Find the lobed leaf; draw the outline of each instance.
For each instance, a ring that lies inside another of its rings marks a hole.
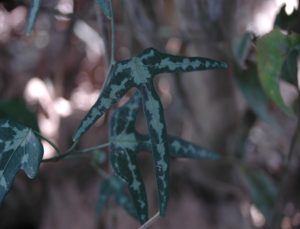
[[[111,0],[96,0],[98,4],[107,18],[111,18],[112,17]]]
[[[37,17],[41,4],[41,0],[31,0],[31,6],[28,14],[27,23],[26,31],[27,33],[31,33],[31,32],[36,21]]]
[[[168,184],[169,158],[167,137],[167,133],[162,105],[153,85],[153,79],[158,73],[173,72],[186,72],[211,69],[223,69],[228,66],[224,63],[219,61],[198,57],[187,57],[171,55],[159,52],[152,48],[145,50],[137,56],[130,59],[118,62],[111,68],[108,76],[108,80],[101,94],[96,102],[82,121],[73,138],[74,141],[78,141],[81,136],[93,125],[98,118],[123,96],[130,88],[135,87],[140,91],[143,99],[143,105],[151,141],[154,160],[160,206],[160,214],[164,216],[167,205],[168,197]],[[126,137],[125,141],[132,139],[136,136],[123,135],[117,137]]]
[[[34,134],[32,130],[20,124],[7,120],[0,120],[0,203],[2,202],[6,194],[10,189],[15,176],[20,169],[24,170],[27,176],[32,179],[36,177],[43,154],[43,147],[40,141]]]
[[[111,158],[111,162],[117,175],[124,179],[128,184],[131,195],[135,201],[135,204],[140,221],[143,222],[147,219],[144,215],[148,217],[147,208],[147,198],[144,184],[139,171],[136,159],[137,154],[141,151],[153,152],[151,138],[147,135],[143,135],[138,133],[135,128],[135,124],[138,111],[142,101],[142,95],[138,90],[127,103],[114,112],[111,118],[110,126]],[[217,159],[220,155],[196,145],[175,137],[168,136],[168,147],[172,156],[177,157],[182,157],[198,159]]]

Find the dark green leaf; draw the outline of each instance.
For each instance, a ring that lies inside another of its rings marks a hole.
[[[118,204],[125,209],[128,214],[137,219],[138,219],[136,211],[132,201],[129,197],[125,190],[124,182],[119,178],[115,176],[111,176],[102,182],[99,197],[97,204],[97,213],[101,213],[101,212],[105,207],[109,199],[109,197],[114,196]]]
[[[279,12],[276,17],[275,21],[275,25],[280,27],[282,29],[288,30],[292,29],[293,26],[299,21],[300,15],[300,9],[294,10],[292,14],[288,15],[287,15],[285,10],[286,6],[285,3],[281,8]]]
[[[158,73],[187,72],[211,69],[223,69],[228,66],[224,63],[219,61],[198,57],[189,57],[175,56],[159,52],[152,48],[145,50],[139,55],[128,60],[118,62],[111,68],[107,82],[101,94],[96,102],[82,121],[73,138],[75,142],[94,124],[96,120],[125,94],[130,88],[135,87],[140,91],[143,97],[144,112],[146,116],[146,120],[148,125],[154,159],[158,190],[159,190],[160,214],[164,216],[168,198],[168,171],[169,171],[167,134],[163,111],[160,100],[153,85],[153,79]]]
[[[149,136],[139,134],[135,129],[135,124],[138,111],[142,101],[141,93],[137,91],[126,104],[116,110],[111,117],[110,129],[111,157],[111,161],[116,174],[123,178],[128,184],[131,195],[135,201],[135,204],[140,221],[145,221],[144,215],[147,215],[147,199],[144,184],[139,171],[136,159],[136,156],[139,151],[145,151],[152,152],[152,144]],[[169,136],[168,139],[170,152],[173,157],[182,157],[198,159],[216,159],[220,156],[213,152],[178,138]]]
[[[43,153],[43,149],[42,145],[40,141],[34,134],[32,130],[20,124],[7,120],[1,120],[0,123],[0,204],[2,201],[6,194],[10,189],[15,176],[20,169],[24,170],[28,177],[33,179],[37,175],[40,163],[42,159]]]
[[[299,42],[299,36],[294,34],[290,35],[286,35],[282,33],[279,29],[275,29],[258,40],[257,45],[257,61],[259,76],[262,86],[269,97],[285,112],[290,113],[290,109],[284,102],[281,96],[280,92],[280,88],[279,84],[281,72],[285,62],[289,54],[295,47]]]
[[[257,207],[263,214],[266,218],[268,222],[270,222],[272,211],[274,207],[277,195],[278,190],[272,179],[266,173],[261,170],[255,169],[245,169],[245,174],[247,182],[251,197],[254,203]]]
[[[139,220],[141,224],[145,223],[148,219],[148,209],[147,198],[144,183],[139,170],[137,163],[136,155],[132,152],[130,152],[123,150],[118,151],[112,149],[113,151],[111,154],[111,162],[115,171],[119,177],[125,180],[128,185],[129,190],[131,194]]]
[[[31,0],[31,5],[28,16],[27,22],[27,26],[26,31],[27,33],[31,33],[32,30],[34,25],[37,18],[38,13],[40,8],[41,2],[41,0]]]
[[[112,17],[111,4],[111,0],[96,0],[102,10],[106,17],[110,18]]]
[[[298,72],[297,64],[298,60],[299,52],[298,50],[294,49],[288,55],[284,63],[283,68],[281,74],[281,78],[286,81],[294,85],[295,86],[297,86],[297,81],[298,83],[297,76],[297,70]]]
[[[24,102],[16,100],[8,100],[6,101],[0,101],[0,119],[7,118],[11,119],[19,123],[29,127],[37,131],[39,131],[36,114],[29,109]]]

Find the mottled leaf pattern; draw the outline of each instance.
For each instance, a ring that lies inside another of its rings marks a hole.
[[[152,149],[152,142],[148,135],[142,135],[135,130],[136,117],[142,102],[142,95],[138,90],[126,104],[121,107],[114,112],[111,118],[110,129],[110,134],[111,162],[116,173],[118,175],[124,179],[128,184],[131,195],[135,201],[137,212],[141,222],[147,221],[146,215],[148,218],[147,207],[147,200],[144,183],[138,169],[136,158],[137,154],[141,151],[153,152]],[[210,159],[212,160],[220,158],[218,154],[191,143],[176,137],[168,136],[168,146],[171,156],[178,157],[183,157],[197,159]]]
[[[34,178],[37,174],[39,167],[43,154],[43,149],[42,145],[40,141],[34,134],[32,130],[22,125],[5,119],[6,120],[0,120],[0,204],[2,201],[6,194],[10,189],[15,176],[20,169],[24,170],[29,178]]]
[[[259,75],[260,80],[265,91],[270,98],[285,112],[290,113],[290,108],[286,105],[281,96],[280,91],[280,87],[279,83],[282,70],[286,59],[289,55],[300,42],[300,36],[293,34],[289,35],[283,34],[279,29],[275,29],[258,40],[257,45],[257,63]]]
[[[141,224],[145,223],[148,219],[148,211],[147,198],[144,183],[139,170],[137,163],[136,155],[132,152],[129,152],[125,150],[115,150],[111,155],[111,161],[114,169],[118,176],[128,183],[128,187],[132,196],[136,209],[138,213],[139,220]]]
[[[169,171],[167,134],[162,105],[153,85],[153,79],[158,73],[187,72],[211,69],[223,69],[227,67],[225,63],[218,61],[205,58],[176,56],[162,53],[152,48],[148,48],[138,55],[128,60],[118,62],[111,68],[107,82],[101,94],[86,116],[82,121],[73,138],[75,142],[94,124],[96,120],[125,94],[130,88],[135,87],[141,92],[143,99],[143,105],[152,145],[153,156],[155,160],[155,171],[157,180],[157,184],[159,192],[160,208],[160,214],[164,216],[168,198],[168,169]]]
[[[114,197],[117,203],[126,210],[126,212],[136,219],[139,219],[136,212],[135,207],[132,201],[126,192],[124,182],[119,178],[116,176],[111,176],[102,182],[98,200],[96,210],[98,214],[105,208],[108,201],[110,197]]]
[[[41,0],[31,0],[31,6],[28,14],[27,25],[26,31],[27,33],[31,33],[32,30],[34,25],[37,18],[38,13],[40,8],[41,2]]]
[[[96,0],[102,10],[106,17],[110,18],[112,17],[111,4],[111,0]]]

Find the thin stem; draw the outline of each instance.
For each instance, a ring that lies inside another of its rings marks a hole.
[[[149,227],[159,219],[160,213],[158,212],[153,216],[146,222],[140,227],[138,228],[141,229],[147,229]]]
[[[81,150],[76,151],[74,152],[79,152],[83,153],[96,150],[99,149],[101,149],[109,146],[110,144],[110,142],[108,142],[106,143],[92,147],[83,149]]]
[[[63,154],[58,155],[54,157],[42,160],[42,162],[56,162],[63,159],[67,157],[79,155],[87,153],[92,152],[95,150],[105,148],[109,146],[109,143],[105,143],[97,146],[88,148],[81,150],[74,151],[74,148],[76,144],[74,143],[72,147]]]
[[[34,133],[39,136],[39,138],[43,139],[44,140],[52,146],[55,150],[57,154],[57,155],[61,155],[61,151],[59,149],[56,145],[55,143],[54,143],[49,139],[45,137],[38,132],[34,130],[33,131]]]

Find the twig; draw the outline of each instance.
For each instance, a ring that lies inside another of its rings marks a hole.
[[[153,216],[146,222],[140,227],[138,228],[141,229],[147,229],[149,227],[158,220],[160,215],[158,211],[154,216]]]
[[[42,162],[56,162],[65,158],[68,157],[82,154],[92,152],[95,150],[104,148],[108,147],[110,143],[105,143],[97,146],[75,151],[73,150],[76,144],[73,144],[73,146],[63,154],[58,155],[54,157],[42,160]]]

